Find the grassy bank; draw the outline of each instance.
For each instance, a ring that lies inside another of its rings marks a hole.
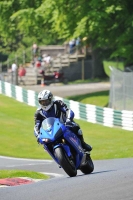
[[[71,96],[66,99],[77,101],[85,104],[90,104],[102,107],[106,107],[108,105],[109,99],[109,91],[102,91],[100,92],[96,92],[88,94],[81,95]]]
[[[11,98],[7,97],[3,95],[0,95],[0,121],[1,127],[0,138],[1,142],[0,149],[0,155],[7,156],[17,157],[22,158],[28,158],[47,159],[51,159],[47,152],[44,151],[42,145],[38,145],[35,138],[33,133],[34,119],[34,113],[36,109],[35,107],[31,107],[23,103],[21,103]],[[76,120],[80,125],[83,131],[84,135],[85,141],[92,145],[93,147],[92,155],[93,159],[100,159],[121,158],[132,157],[133,147],[132,143],[133,137],[133,133],[129,131],[124,130],[117,128],[112,128],[101,126],[103,125],[89,123],[85,121],[80,120]]]
[[[0,170],[0,179],[7,178],[22,177],[29,177],[35,179],[47,179],[50,177],[47,175],[32,171],[20,170]]]
[[[124,70],[124,63],[119,61],[118,62],[112,61],[105,61],[103,62],[105,73],[106,73],[108,77],[110,77],[111,71],[109,67],[109,66],[114,67],[122,71]]]

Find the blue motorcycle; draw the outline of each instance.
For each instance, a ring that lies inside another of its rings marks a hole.
[[[94,169],[94,165],[89,152],[85,152],[81,145],[81,143],[79,139],[76,135],[71,129],[70,127],[65,126],[65,124],[60,122],[61,121],[57,118],[51,117],[44,120],[43,119],[42,125],[40,129],[40,133],[39,142],[44,145],[44,148],[50,155],[61,168],[63,168],[66,173],[71,177],[73,177],[77,175],[77,170],[81,170],[83,174],[90,174]]]

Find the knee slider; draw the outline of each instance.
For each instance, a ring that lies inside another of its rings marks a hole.
[[[78,135],[82,135],[83,134],[81,129],[78,130]]]

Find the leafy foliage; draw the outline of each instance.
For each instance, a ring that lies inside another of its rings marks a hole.
[[[27,0],[10,0],[6,1],[0,0],[0,36],[0,52],[9,54],[11,52],[15,51],[19,48],[23,49],[28,47],[34,42],[41,44],[57,44],[79,36],[82,38],[86,38],[85,45],[92,44],[93,49],[97,48],[104,49],[110,49],[110,54],[111,58],[120,57],[124,58],[126,64],[132,62],[132,48],[133,39],[132,35],[133,29],[133,2],[130,0],[89,0],[91,1],[83,0],[78,1],[72,0],[35,0],[31,1]],[[102,56],[104,57],[104,52]]]

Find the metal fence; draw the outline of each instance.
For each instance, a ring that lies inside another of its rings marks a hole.
[[[0,75],[0,80],[3,81],[8,82],[15,85],[18,85],[18,70],[17,70],[13,72],[1,72]]]
[[[27,65],[25,64],[28,63],[32,62],[33,58],[33,54],[31,49],[26,49],[28,50],[23,50],[22,52],[16,53],[16,54],[15,56],[11,58],[6,60],[7,61],[2,62],[0,59],[0,75],[2,72],[6,73],[4,72],[8,72],[9,68],[10,70],[12,65],[14,62],[17,64],[18,67],[20,64],[23,64],[23,66]]]
[[[111,71],[110,84],[111,82],[110,92],[109,103],[109,107],[112,108],[119,110],[126,110],[133,111],[133,72],[127,72],[121,71],[115,68],[111,67],[110,66]]]

